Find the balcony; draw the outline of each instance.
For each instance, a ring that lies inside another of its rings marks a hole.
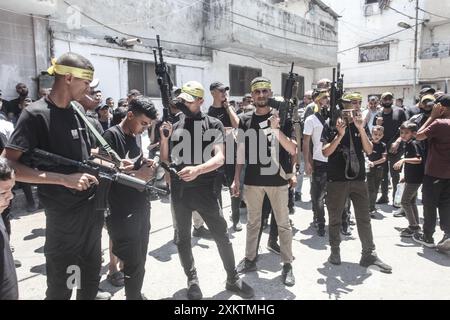
[[[334,26],[318,21],[314,23],[299,16],[259,0],[243,1],[217,1],[211,0],[205,2],[204,8],[206,24],[205,30],[206,46],[230,52],[282,62],[295,62],[297,65],[312,68],[326,67],[337,63],[337,22]]]

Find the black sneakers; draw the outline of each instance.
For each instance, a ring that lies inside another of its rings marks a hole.
[[[386,197],[383,196],[379,198],[376,202],[376,204],[387,204],[389,203],[389,199]]]
[[[200,289],[198,280],[199,279],[195,278],[191,280],[188,280],[187,298],[190,300],[201,300],[203,296],[202,293],[201,289]]]
[[[231,283],[227,281],[226,284],[226,289],[233,292],[241,297],[245,299],[249,299],[253,297],[254,297],[254,290],[245,282],[241,279],[238,279],[238,280],[232,283]]]
[[[212,237],[211,232],[202,225],[198,228],[196,228],[194,227],[192,234],[193,237],[199,237],[205,239],[212,239]]]
[[[339,247],[332,247],[331,249],[331,253],[328,259],[329,262],[334,265],[339,265],[341,264],[340,249]]]
[[[375,266],[379,267],[381,272],[386,273],[392,273],[392,267],[383,262],[382,260],[378,258],[378,256],[374,254],[369,254],[371,255],[364,255],[362,256],[359,264],[363,267]]]
[[[436,247],[433,237],[420,232],[413,234],[412,238],[415,242],[423,245],[429,248],[434,248]]]
[[[294,278],[292,267],[290,263],[287,263],[283,265],[282,276],[283,283],[287,286],[294,286],[295,284],[295,276]]]
[[[347,236],[351,236],[352,233],[351,232],[349,226],[341,226],[341,227],[340,231],[342,235]]]
[[[413,237],[414,234],[420,232],[420,228],[416,228],[408,227],[404,229],[400,232],[400,237],[410,238]]]
[[[273,240],[269,239],[268,243],[266,248],[270,251],[276,254],[280,255],[281,249],[280,251],[280,246],[278,244],[276,240]]]
[[[247,258],[243,258],[245,259],[242,259],[238,265],[237,264],[236,271],[239,273],[243,273],[252,272],[257,270],[256,262],[254,261],[248,260]]]

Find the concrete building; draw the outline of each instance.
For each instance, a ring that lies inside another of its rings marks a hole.
[[[448,86],[448,79],[450,79],[450,4],[448,1],[428,0],[423,5],[423,18],[428,20],[422,28],[422,35],[420,43],[420,47],[419,56],[420,60],[419,77],[421,85],[429,85],[439,90],[445,91]]]
[[[418,34],[417,69],[414,64],[416,1],[400,0],[354,0],[351,5],[342,6],[342,1],[332,0],[325,0],[328,5],[335,9],[340,14],[339,25],[339,40],[338,59],[342,66],[342,71],[345,76],[345,87],[350,90],[360,91],[366,99],[371,95],[379,95],[385,91],[392,91],[397,98],[404,98],[404,105],[413,105],[414,89],[414,78],[416,78],[416,94],[423,86],[431,86],[439,90],[444,90],[446,78],[450,78],[449,66],[450,26],[450,5],[449,1],[427,0],[420,0],[418,14]]]
[[[303,1],[264,1],[204,0],[189,2],[182,0],[126,1],[100,0],[96,1],[78,0],[47,0],[55,5],[50,15],[39,19],[22,14],[40,14],[13,7],[14,0],[2,0],[9,3],[31,27],[38,20],[42,25],[40,47],[47,48],[46,62],[34,67],[31,62],[34,54],[32,45],[25,51],[32,56],[26,60],[30,65],[13,79],[9,77],[15,71],[10,68],[20,68],[20,63],[13,64],[1,57],[1,65],[8,65],[8,69],[2,69],[1,83],[9,82],[6,90],[9,96],[17,80],[26,78],[33,79],[49,65],[49,57],[58,56],[67,51],[73,51],[82,54],[92,61],[96,69],[95,76],[101,79],[101,88],[105,97],[110,96],[117,99],[125,96],[130,89],[136,88],[158,101],[159,93],[154,73],[154,59],[152,49],[156,46],[155,36],[160,34],[167,62],[171,67],[171,74],[174,82],[178,87],[184,82],[194,79],[203,83],[206,89],[214,79],[231,85],[231,98],[241,98],[249,89],[249,83],[254,76],[262,75],[272,79],[274,93],[281,94],[283,81],[290,68],[290,62],[296,62],[295,71],[301,76],[302,86],[299,96],[316,81],[324,76],[331,77],[331,67],[337,63],[337,14],[319,0]],[[37,83],[30,80],[30,87],[37,90]],[[0,46],[4,48],[4,39],[0,37]],[[206,107],[212,99],[207,95]],[[33,3],[42,2],[37,0],[24,0]],[[139,37],[139,41],[125,41]],[[48,39],[43,39],[44,35],[49,35]]]

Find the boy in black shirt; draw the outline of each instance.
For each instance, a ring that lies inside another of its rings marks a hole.
[[[369,194],[369,211],[372,218],[375,218],[377,211],[375,205],[377,195],[383,176],[383,165],[386,161],[387,157],[387,153],[386,144],[381,141],[383,137],[384,129],[382,126],[373,126],[372,131],[372,139],[373,149],[372,153],[368,157],[368,165],[370,169],[367,175],[367,179]]]
[[[409,223],[409,226],[401,232],[400,237],[412,237],[414,233],[420,232],[418,209],[416,203],[418,190],[423,181],[424,172],[424,168],[422,160],[422,153],[420,144],[414,137],[418,129],[416,124],[412,122],[406,121],[400,126],[400,134],[402,139],[404,151],[404,158],[394,164],[394,169],[398,171],[401,170],[404,164],[404,174],[405,188],[402,195],[401,204]]]
[[[116,183],[112,183],[109,193],[109,205],[111,214],[106,219],[108,229],[113,245],[113,253],[123,262],[125,279],[125,294],[127,300],[140,300],[145,299],[141,293],[144,276],[150,227],[150,201],[148,192],[139,192],[132,188]],[[157,112],[151,100],[146,97],[140,96],[130,101],[129,108],[126,118],[119,124],[106,130],[103,136],[110,146],[123,159],[137,159],[129,173],[137,178],[147,181],[154,175],[150,160],[142,161],[141,135],[156,118]]]

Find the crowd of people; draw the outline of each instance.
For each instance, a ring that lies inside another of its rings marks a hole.
[[[108,279],[114,286],[124,286],[126,298],[134,300],[146,299],[142,292],[150,230],[152,194],[115,182],[107,184],[107,202],[99,207],[95,197],[105,186],[101,178],[68,166],[58,166],[32,162],[32,152],[37,148],[77,161],[87,160],[94,154],[117,162],[116,169],[139,180],[151,182],[159,165],[154,156],[166,164],[166,181],[169,186],[175,245],[187,280],[187,299],[197,300],[203,297],[191,247],[191,235],[215,240],[226,274],[226,289],[244,298],[253,298],[254,289],[242,279],[240,274],[257,271],[258,253],[263,229],[270,223],[270,232],[267,248],[280,256],[282,264],[281,279],[285,286],[295,286],[292,245],[292,222],[288,215],[294,213],[294,202],[302,200],[302,181],[309,175],[311,183],[312,221],[320,238],[328,233],[330,248],[329,263],[341,265],[340,247],[341,237],[351,235],[351,225],[356,225],[362,248],[360,266],[377,266],[381,272],[392,273],[392,267],[380,259],[376,252],[371,220],[382,216],[376,204],[390,204],[399,207],[394,216],[407,218],[407,226],[398,234],[441,252],[450,252],[450,96],[427,87],[422,89],[416,105],[408,108],[390,92],[369,97],[367,107],[362,107],[363,98],[358,92],[345,92],[339,102],[339,116],[330,105],[331,80],[319,80],[315,89],[306,92],[299,106],[300,125],[291,117],[281,121],[278,111],[270,106],[273,96],[271,79],[256,77],[241,102],[229,101],[229,87],[215,80],[208,88],[214,103],[203,113],[206,91],[198,81],[189,81],[174,89],[169,118],[161,119],[153,102],[134,89],[116,104],[113,98],[103,99],[98,80],[94,78],[94,66],[86,58],[74,53],[65,53],[47,71],[56,78],[53,87],[41,91],[39,100],[32,102],[25,84],[17,84],[18,99],[8,101],[1,100],[0,129],[2,152],[0,163],[1,244],[0,299],[17,299],[19,295],[9,237],[11,231],[8,212],[15,182],[29,188],[29,210],[35,210],[30,185],[38,185],[39,204],[46,212],[46,240],[44,250],[46,259],[47,299],[70,299],[73,288],[67,286],[68,268],[76,266],[81,274],[76,299],[109,299],[108,293],[99,291],[102,227],[106,225],[110,238],[110,258]],[[222,209],[222,189],[228,187],[231,203],[232,231],[241,232],[240,207],[247,207],[245,257],[237,264]],[[436,245],[433,238],[438,214],[444,237]],[[421,226],[417,203],[419,189],[422,189],[423,221]],[[297,146],[294,128],[301,125],[302,144]],[[141,135],[147,133],[151,143],[144,151]],[[300,152],[303,161],[296,163]]]

